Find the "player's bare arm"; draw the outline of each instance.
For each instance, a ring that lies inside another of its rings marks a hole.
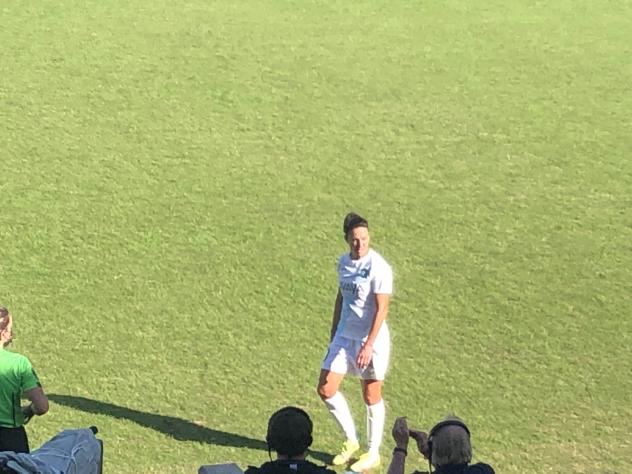
[[[357,361],[358,367],[365,368],[370,364],[373,353],[373,344],[383,323],[387,317],[390,298],[390,294],[375,294],[376,304],[376,310],[368,336],[361,350],[359,351]]]
[[[342,295],[340,289],[338,290],[334,306],[331,331],[330,338],[330,343],[332,339],[333,340],[335,333],[340,320],[341,311],[342,305]]]
[[[35,387],[35,388],[25,391],[24,395],[31,401],[33,413],[37,415],[42,415],[48,412],[49,406],[48,398],[41,387]]]

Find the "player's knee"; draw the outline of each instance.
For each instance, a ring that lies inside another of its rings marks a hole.
[[[364,398],[364,400],[365,404],[370,406],[379,403],[382,399],[381,394],[365,394],[363,398]]]
[[[382,399],[381,389],[369,389],[363,391],[363,398],[366,405],[373,405],[379,403]]]
[[[331,387],[329,384],[325,383],[319,383],[318,387],[317,388],[317,392],[321,399],[324,400],[328,399],[334,396],[336,391],[335,388]]]

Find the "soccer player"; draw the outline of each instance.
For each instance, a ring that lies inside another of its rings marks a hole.
[[[29,453],[28,439],[23,425],[28,422],[33,415],[44,415],[48,410],[48,399],[44,392],[28,358],[22,355],[6,350],[13,338],[13,321],[12,316],[6,308],[0,307],[0,447],[0,451],[13,451],[19,453]],[[24,407],[19,406],[22,394],[26,396],[32,403]]]
[[[382,387],[388,365],[390,350],[389,332],[386,323],[389,302],[393,284],[392,270],[384,258],[371,248],[367,220],[354,213],[350,213],[344,218],[343,229],[345,239],[350,250],[339,258],[337,267],[339,287],[334,307],[329,348],[322,365],[317,391],[346,436],[341,452],[334,457],[333,464],[340,466],[348,463],[360,448],[354,422],[346,400],[338,388],[346,374],[360,376],[363,396],[367,411],[367,427],[368,449],[349,469],[359,472],[379,466],[380,462],[379,449],[382,439],[385,416],[385,408],[382,396]]]

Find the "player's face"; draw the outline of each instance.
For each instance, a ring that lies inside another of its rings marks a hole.
[[[364,257],[368,253],[370,241],[370,238],[368,230],[366,227],[355,227],[349,234],[347,240],[349,246],[352,259],[358,259]]]
[[[2,339],[5,344],[7,344],[11,343],[14,337],[13,329],[12,328],[12,321],[10,321],[8,325],[6,327],[2,332]]]

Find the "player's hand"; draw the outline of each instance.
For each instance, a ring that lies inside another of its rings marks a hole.
[[[425,432],[412,429],[409,429],[409,434],[411,438],[415,439],[418,447],[419,452],[426,458],[428,458],[429,454],[428,440],[428,436]]]
[[[27,424],[35,414],[33,410],[32,404],[28,404],[30,405],[24,406],[21,408],[23,415],[24,420],[24,424]]]
[[[373,353],[373,349],[371,344],[367,344],[365,343],[360,350],[357,357],[356,364],[360,369],[364,369],[369,366],[370,362],[371,362]]]
[[[409,437],[409,430],[407,425],[407,421],[406,417],[398,417],[395,421],[392,431],[392,435],[395,441],[396,445],[400,448],[407,449]]]

